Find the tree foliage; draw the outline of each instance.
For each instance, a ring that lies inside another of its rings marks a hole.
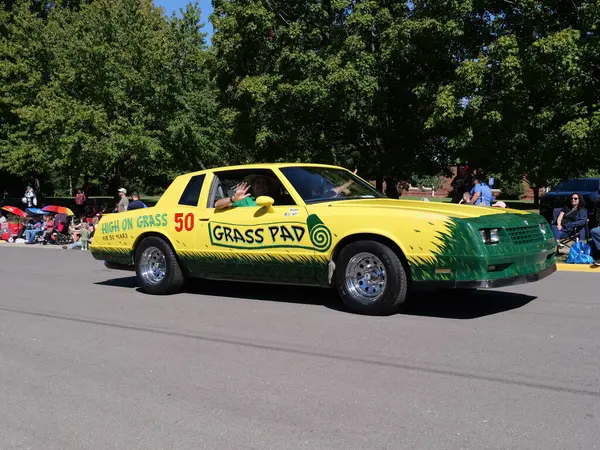
[[[432,121],[438,123],[451,123],[449,141],[455,152],[473,164],[505,175],[509,178],[525,176],[537,196],[538,189],[553,179],[581,175],[590,167],[597,167],[599,157],[598,142],[600,115],[597,92],[600,86],[598,32],[600,12],[596,1],[549,1],[525,0],[518,2],[490,2],[490,11],[494,14],[488,25],[492,37],[475,58],[466,58],[458,68],[456,80],[441,91],[437,101],[438,108]]]
[[[62,185],[87,179],[104,188],[126,182],[131,187],[160,186],[179,172],[224,164],[257,161],[307,161],[338,164],[358,169],[362,175],[393,186],[397,180],[434,179],[459,160],[509,181],[524,178],[536,190],[557,179],[578,176],[599,166],[600,10],[597,0],[438,0],[434,1],[348,0],[213,0],[214,46],[208,48],[197,3],[191,3],[178,15],[167,16],[149,0],[5,0],[0,2],[0,171]]]
[[[34,2],[20,1],[1,13],[3,29],[0,52],[3,62],[0,71],[0,113],[3,119],[0,164],[12,172],[28,176],[48,175],[57,172],[76,179],[88,178],[102,186],[115,186],[125,180],[131,185],[138,186],[172,177],[175,173],[217,164],[219,156],[215,117],[218,111],[215,86],[209,75],[206,44],[197,4],[191,4],[178,16],[167,17],[149,0],[97,0],[74,8],[50,7],[43,16],[32,7]]]
[[[459,56],[468,52],[474,29],[470,20],[470,8],[459,1],[410,2],[340,0],[336,1],[214,0],[213,27],[218,80],[222,102],[227,111],[234,140],[247,150],[246,157],[260,161],[279,160],[308,160],[358,166],[363,174],[407,178],[415,172],[438,172],[449,165],[444,138],[437,126],[424,126],[433,112],[438,89],[454,79]]]

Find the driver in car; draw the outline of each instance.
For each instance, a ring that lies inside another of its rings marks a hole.
[[[230,207],[238,207],[257,206],[256,198],[268,194],[270,186],[269,178],[263,175],[249,175],[239,184],[235,187],[235,192],[231,197],[219,199],[215,204],[215,209],[224,209]]]
[[[322,177],[318,177],[320,178],[317,183],[314,189],[312,198],[330,198],[342,196],[342,195],[349,196],[350,192],[349,188],[354,182],[353,180],[349,180],[341,185],[339,186],[332,186],[329,181]],[[356,175],[357,173],[357,168],[353,173]]]

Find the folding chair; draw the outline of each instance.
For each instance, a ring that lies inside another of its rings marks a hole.
[[[571,243],[579,240],[587,243],[591,237],[589,229],[589,218],[584,224],[580,225],[576,225],[573,230],[569,231],[569,235],[565,237],[558,240],[559,246],[566,246]],[[556,225],[558,217],[563,209],[564,208],[554,208],[553,213],[553,218],[552,225]]]

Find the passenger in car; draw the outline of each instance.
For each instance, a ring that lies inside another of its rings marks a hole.
[[[272,183],[267,176],[256,174],[258,175],[250,175],[245,178],[244,181],[237,185],[235,189],[235,192],[231,197],[219,199],[215,204],[215,209],[223,209],[231,207],[238,207],[257,206],[256,199],[261,196],[268,194]]]

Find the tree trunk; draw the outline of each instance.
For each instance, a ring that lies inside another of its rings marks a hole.
[[[389,198],[395,199],[399,199],[399,195],[397,187],[397,184],[395,180],[389,177],[388,176],[385,180],[386,184],[386,190],[385,195]]]
[[[539,210],[540,197],[539,193],[539,189],[537,186],[531,185],[531,188],[533,191],[534,208],[538,208]]]

